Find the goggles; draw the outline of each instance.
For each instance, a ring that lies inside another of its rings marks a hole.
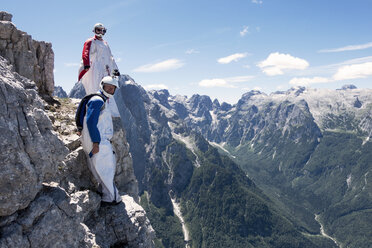
[[[101,29],[103,28],[95,28],[95,33],[100,33],[105,34],[106,33],[106,29],[105,28]]]

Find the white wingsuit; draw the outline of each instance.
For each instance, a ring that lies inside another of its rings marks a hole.
[[[100,139],[99,146],[99,152],[93,155],[91,153],[93,147],[93,143],[90,134],[87,123],[88,112],[84,119],[84,124],[81,139],[83,148],[87,156],[88,165],[101,187],[102,193],[102,201],[107,202],[120,202],[121,198],[114,182],[114,178],[116,169],[116,160],[115,155],[113,152],[112,146],[110,141],[113,136],[113,125],[111,112],[108,108],[107,99],[105,103],[102,98],[98,96],[93,96],[90,100],[87,105],[92,101],[96,101],[96,103],[100,101],[104,102],[101,108],[97,124],[97,128],[99,132]],[[111,96],[109,100],[113,99]],[[105,78],[111,78],[110,76]]]
[[[79,71],[79,75],[78,80],[81,81],[84,86],[87,95],[89,94],[96,93],[99,89],[101,80],[106,76],[110,76],[114,70],[118,69],[108,44],[105,40],[102,39],[102,35],[96,34],[95,36],[87,40],[84,44],[82,55],[82,59]],[[119,112],[115,101],[112,97],[109,104],[109,107],[113,113],[114,116],[119,116]],[[95,26],[93,31],[95,32],[96,26],[102,27],[105,31],[103,24],[97,23]],[[88,71],[83,69],[89,67]]]
[[[82,62],[81,63],[80,74],[85,65],[89,65],[90,67],[88,71],[83,75],[81,75],[81,81],[83,84],[87,94],[96,93],[99,89],[99,85],[102,78],[106,76],[110,76],[113,70],[118,69],[110,49],[107,42],[103,40],[100,40],[94,37],[87,40],[84,45]]]

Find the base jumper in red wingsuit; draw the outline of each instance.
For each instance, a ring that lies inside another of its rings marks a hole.
[[[114,70],[117,70],[118,75],[120,75],[119,71],[112,54],[108,44],[103,38],[107,30],[102,23],[98,23],[94,25],[93,31],[95,35],[87,40],[84,44],[82,55],[82,59],[80,67],[79,72],[78,80],[82,83],[85,89],[87,95],[89,94],[96,93],[99,89],[101,80],[106,76],[111,76]],[[108,104],[112,112],[113,116],[119,116],[119,114],[114,98],[111,98]]]

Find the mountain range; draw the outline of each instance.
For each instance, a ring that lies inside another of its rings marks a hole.
[[[372,191],[369,183],[372,160],[370,137],[372,133],[372,89],[358,89],[352,85],[346,85],[339,90],[315,89],[301,87],[293,88],[285,92],[276,92],[269,95],[256,91],[248,92],[234,105],[213,101],[207,96],[194,95],[190,98],[179,96],[170,96],[166,90],[150,92],[166,109],[175,111],[187,127],[200,133],[211,144],[219,149],[221,153],[228,155],[286,214],[300,229],[310,233],[316,233],[319,229],[317,222],[321,221],[327,233],[334,238],[340,247],[370,247],[371,227]]]
[[[139,183],[141,198],[159,238],[160,247],[182,247],[181,228],[175,219],[173,201],[178,202],[191,238],[187,243],[194,247],[279,247],[369,247],[371,243],[371,189],[369,185],[371,165],[372,103],[371,90],[348,85],[339,90],[315,89],[301,87],[293,88],[285,92],[276,92],[270,95],[257,91],[248,92],[234,105],[213,101],[207,96],[194,95],[189,98],[185,96],[171,96],[167,90],[146,91],[129,76],[122,76],[122,85],[116,98],[133,158],[134,170]]]

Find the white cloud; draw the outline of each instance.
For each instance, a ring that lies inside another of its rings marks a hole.
[[[235,88],[236,87],[230,84],[224,79],[221,79],[217,78],[215,79],[205,79],[199,82],[199,86],[204,87],[210,88],[215,87],[231,88]]]
[[[319,50],[318,52],[322,53],[337,52],[350,51],[357,50],[361,50],[365,49],[370,48],[372,47],[372,42],[368,42],[370,43],[355,45],[351,45],[339,48],[331,49],[327,49]]]
[[[364,78],[370,76],[372,76],[372,62],[365,62],[367,63],[348,65],[340,67],[337,71],[333,76],[334,81],[335,80],[344,80],[349,79]]]
[[[244,65],[243,68],[250,69],[252,67],[249,65]]]
[[[233,62],[231,61],[235,61],[235,62],[241,59],[242,58],[246,57],[249,54],[245,53],[236,53],[231,55],[230,55],[226,57],[220,58],[217,60],[218,63],[223,64],[227,64]]]
[[[199,86],[202,87],[212,88],[213,87],[232,88],[237,88],[234,84],[234,83],[238,83],[250,81],[250,80],[255,77],[252,76],[236,76],[238,77],[221,78],[209,79],[205,79],[199,82]]]
[[[136,72],[146,72],[144,73],[153,72],[159,72],[173,70],[180,68],[184,66],[184,63],[181,61],[177,59],[169,59],[158,63],[152,64],[147,64],[134,69],[133,71]]]
[[[340,67],[349,65],[366,63],[368,62],[372,62],[372,56],[369,56],[365,57],[355,58],[338,63],[325,65],[312,67],[307,68],[306,71],[302,71],[301,74],[302,76],[311,77],[314,75],[331,75],[335,74]]]
[[[345,61],[339,64],[342,65],[357,64],[365,63],[368,62],[372,62],[372,56],[368,56],[366,57],[362,57],[349,60]]]
[[[263,72],[270,76],[279,75],[280,75],[284,74],[283,70],[289,70],[291,69],[302,70],[306,69],[309,65],[309,63],[305,60],[300,58],[294,57],[289,54],[282,54],[277,52],[275,53],[271,53],[266,60],[262,61],[257,64],[257,66],[261,68]]]
[[[187,54],[193,54],[200,53],[200,52],[194,49],[190,49],[185,52]]]
[[[120,58],[116,58],[115,61],[119,63],[120,62],[122,61],[122,58],[118,57]]]
[[[244,26],[242,31],[240,31],[240,36],[244,37],[246,34],[249,34],[249,29],[248,31],[249,27],[248,26]]]
[[[80,65],[80,63],[65,63],[63,64],[67,67],[79,67]]]
[[[253,0],[250,2],[257,4],[261,4],[264,2],[261,0]]]
[[[303,77],[299,78],[295,77],[296,78],[291,79],[289,83],[289,84],[299,86],[307,86],[311,84],[322,83],[326,83],[331,81],[333,81],[329,79],[324,77],[317,77],[309,78]]]
[[[237,77],[233,77],[225,78],[225,80],[232,83],[236,83],[245,82],[249,81],[255,77],[253,76],[235,76]]]
[[[151,85],[147,85],[143,86],[146,90],[155,89],[168,89],[168,87],[166,85],[162,84],[149,84]]]

